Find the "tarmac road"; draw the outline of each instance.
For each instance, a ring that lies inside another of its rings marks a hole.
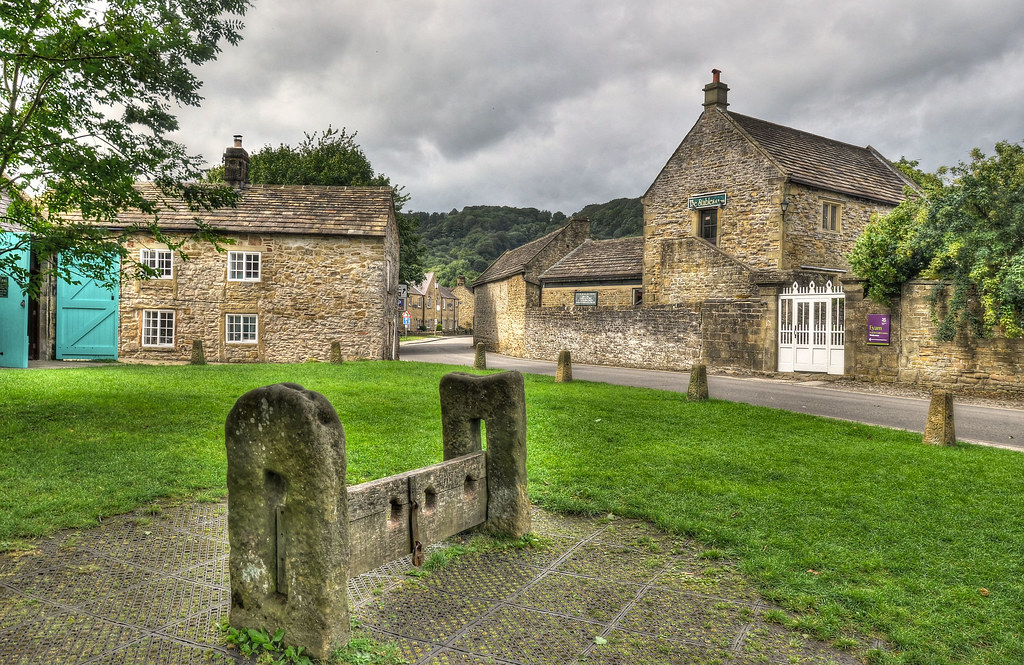
[[[929,405],[927,398],[905,397],[839,388],[826,381],[810,381],[798,382],[779,379],[709,375],[709,394],[714,398],[782,409],[798,412],[919,432],[923,431]],[[1024,409],[955,403],[956,437],[963,441],[1024,451]],[[574,364],[572,378],[584,380],[683,392],[688,391],[689,373]],[[402,343],[400,354],[402,360],[473,366],[474,354],[471,337],[461,336]],[[487,353],[488,368],[516,370],[526,373],[555,375],[555,362],[523,359]]]

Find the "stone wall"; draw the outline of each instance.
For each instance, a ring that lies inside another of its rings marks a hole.
[[[785,188],[785,198],[789,203],[785,217],[785,233],[782,270],[795,270],[803,266],[811,266],[849,269],[846,257],[852,249],[856,239],[862,232],[873,215],[889,213],[894,206],[808,187],[788,182]],[[825,202],[838,204],[841,210],[839,223],[836,231],[822,229],[822,207]]]
[[[527,308],[525,357],[555,361],[560,351],[569,350],[577,363],[671,370],[689,370],[699,359],[716,369],[764,369],[766,343],[761,334],[765,307],[757,298],[711,300],[696,307],[676,306],[585,308]]]
[[[484,343],[486,350],[510,355],[523,356],[525,341],[525,312],[528,300],[527,291],[528,286],[522,275],[515,275],[506,279],[474,286],[475,310],[473,330],[475,344]]]
[[[748,140],[730,120],[717,110],[709,109],[703,113],[644,196],[644,285],[646,302],[650,304],[671,304],[673,296],[664,293],[670,281],[661,274],[666,266],[661,242],[696,236],[697,211],[687,210],[688,196],[709,192],[726,191],[728,204],[718,210],[718,248],[754,270],[778,268],[780,264],[782,174],[767,157]]]
[[[575,307],[575,293],[579,291],[598,292],[597,307],[633,307],[633,291],[642,288],[640,283],[627,285],[575,286],[543,287],[541,293],[541,307]]]
[[[1024,394],[1024,339],[1008,339],[997,333],[987,339],[964,333],[952,342],[937,341],[935,337],[936,327],[932,321],[929,298],[938,283],[933,281],[917,280],[904,284],[901,297],[894,300],[891,307],[886,308],[864,298],[862,283],[847,284],[847,315],[846,360],[847,374],[863,380],[905,383],[968,392]],[[870,346],[866,344],[867,313],[891,315],[890,346]]]
[[[749,267],[727,255],[700,238],[689,237],[663,240],[657,243],[659,258],[659,278],[658,291],[663,304],[699,302],[712,297],[746,298],[756,294],[756,288],[752,280],[753,273]]]
[[[125,280],[120,287],[119,356],[126,359],[188,360],[193,340],[202,340],[208,361],[231,362],[300,362],[310,359],[327,361],[332,341],[339,341],[344,359],[390,359],[394,336],[398,263],[398,246],[396,237],[307,236],[271,234],[235,235],[236,244],[228,247],[229,251],[260,251],[261,271],[259,282],[227,281],[227,253],[220,253],[209,243],[188,242],[183,249],[191,259],[185,263],[175,256],[172,279]],[[174,343],[172,347],[142,346],[142,322],[144,309],[174,310]],[[258,330],[256,343],[226,342],[226,314],[257,314]],[[141,235],[128,243],[128,251],[165,247]]]

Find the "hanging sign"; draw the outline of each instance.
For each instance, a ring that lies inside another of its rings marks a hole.
[[[725,191],[720,191],[695,195],[688,197],[688,209],[693,210],[715,207],[725,207],[727,200],[727,196]]]
[[[868,314],[867,345],[890,345],[890,324],[891,316],[884,314]]]

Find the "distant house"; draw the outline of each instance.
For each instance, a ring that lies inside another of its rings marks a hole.
[[[484,343],[488,350],[522,356],[525,352],[525,308],[539,306],[541,298],[540,275],[568,253],[583,243],[589,236],[590,221],[585,219],[572,219],[563,227],[516,249],[506,251],[493,262],[473,283],[475,309],[473,330],[475,343]]]
[[[642,304],[642,277],[644,241],[642,237],[627,237],[610,240],[587,240],[577,247],[540,275],[542,307],[633,306]]]
[[[144,232],[129,239],[127,247],[139,261],[158,272],[154,279],[122,281],[114,305],[118,322],[115,345],[119,358],[143,360],[181,360],[190,357],[193,341],[202,341],[207,360],[226,362],[297,362],[328,359],[332,342],[339,342],[345,359],[392,359],[396,352],[399,246],[392,190],[386,187],[332,187],[246,184],[249,160],[239,136],[225,154],[225,179],[240,189],[239,205],[201,213],[202,218],[232,242],[219,252],[212,244],[189,241],[183,248],[190,260],[184,262],[164,244]],[[194,215],[182,202],[166,200],[157,223],[166,237],[177,239],[195,229]],[[117,223],[128,227],[148,221],[138,212],[121,213]],[[138,184],[150,197],[160,198],[154,185]],[[71,351],[64,357],[91,357]]]
[[[457,326],[459,301],[455,294],[449,289],[439,284],[434,272],[428,272],[420,283],[409,285],[409,294],[410,330],[455,332]]]
[[[465,276],[459,275],[457,278],[457,283],[453,293],[458,301],[458,314],[457,327],[459,331],[472,331],[475,308],[475,298],[473,290],[468,286]]]

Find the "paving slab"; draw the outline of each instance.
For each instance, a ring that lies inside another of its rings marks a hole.
[[[770,607],[731,562],[702,558],[700,546],[635,520],[567,516],[534,509],[532,526],[544,545],[539,548],[496,550],[466,554],[426,576],[413,575],[408,556],[350,581],[349,596],[358,632],[396,645],[407,662],[419,665],[644,665],[747,665],[762,664],[853,665],[862,662],[855,651],[844,651],[764,619]],[[250,662],[227,648],[218,627],[230,609],[226,503],[197,503],[146,509],[106,520],[98,528],[66,531],[38,541],[31,551],[0,554],[0,662],[7,664],[182,664]]]

